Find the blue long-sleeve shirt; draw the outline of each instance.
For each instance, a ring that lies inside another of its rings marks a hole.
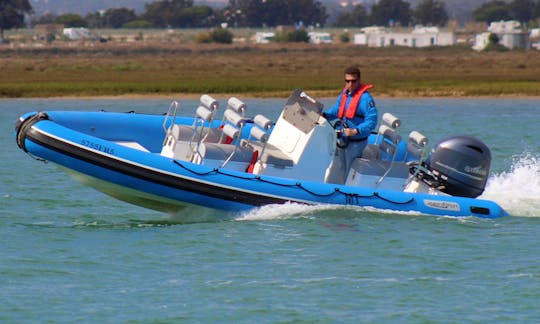
[[[375,129],[378,117],[377,110],[374,100],[370,93],[366,91],[362,95],[360,99],[359,106],[356,111],[354,118],[350,119],[344,116],[342,120],[348,128],[355,128],[358,130],[358,134],[350,137],[349,138],[353,140],[357,140],[366,138],[370,135],[371,131]],[[342,98],[341,92],[336,102],[332,107],[325,111],[325,115],[328,120],[338,119],[338,113]],[[352,99],[353,95],[354,94],[346,92],[347,96],[345,108],[347,107]]]

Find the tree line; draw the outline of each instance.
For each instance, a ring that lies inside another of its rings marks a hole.
[[[353,7],[351,11],[340,16],[335,25],[341,27],[362,27],[371,25],[386,26],[409,26],[415,24],[438,26],[444,26],[448,22],[449,16],[447,10],[443,1],[435,0],[422,0],[415,8],[411,8],[410,4],[406,1],[402,0],[380,0],[369,9],[360,4]],[[540,0],[514,0],[507,2],[500,0],[493,0],[483,4],[472,12],[472,19],[477,22],[481,22],[490,23],[495,21],[508,20],[516,20],[532,27],[540,25]]]
[[[217,9],[204,5],[195,5],[193,0],[158,0],[145,4],[145,11],[139,15],[131,8],[111,8],[104,11],[90,13],[85,16],[69,13],[56,16],[52,14],[45,14],[28,22],[25,18],[34,12],[29,0],[1,0],[0,5],[0,37],[5,29],[24,27],[28,23],[32,25],[47,23],[56,23],[71,27],[108,28],[184,28],[215,27],[227,22],[227,26],[240,27],[274,27],[280,25],[315,26],[325,26],[328,18],[327,8],[319,1],[313,0],[229,0],[228,5],[221,9]],[[410,26],[414,24],[437,26],[443,26],[448,22],[449,16],[443,0],[422,0],[414,9],[406,0],[380,0],[369,8],[361,4],[350,6],[336,18],[335,27],[362,27],[371,25],[388,26]],[[515,20],[537,26],[540,19],[540,0],[514,0],[507,2],[500,0],[493,0],[483,4],[472,12],[473,20],[488,23],[501,20]]]

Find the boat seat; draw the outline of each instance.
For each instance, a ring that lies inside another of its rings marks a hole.
[[[243,147],[230,144],[212,143],[202,143],[199,148],[199,153],[203,156],[205,160],[215,160],[224,161],[229,158],[229,161],[242,162],[248,163],[252,160],[253,156],[253,150],[248,147]]]
[[[401,141],[401,137],[396,130],[387,127],[386,128],[384,124],[381,128],[380,133],[382,133],[382,140],[379,145],[380,151],[388,157],[392,157],[392,161],[394,159],[397,152],[399,142]]]
[[[216,160],[221,161],[220,167],[224,167],[231,161],[245,161],[244,154],[249,154],[248,164],[252,159],[253,150],[240,147],[241,140],[239,140],[245,123],[244,117],[240,115],[233,109],[228,108],[224,113],[223,124],[220,137],[217,143],[199,142],[193,151],[194,155],[192,161],[194,163],[203,164],[205,160]],[[222,143],[226,138],[231,140],[226,143]]]
[[[426,147],[428,143],[428,139],[422,134],[416,131],[412,131],[409,135],[408,139],[406,160],[417,160],[420,162],[422,162],[424,158]]]
[[[380,184],[386,177],[393,178],[408,178],[408,166],[404,163],[395,161],[398,150],[398,146],[401,141],[401,137],[398,133],[398,129],[400,125],[400,120],[396,117],[389,113],[385,113],[382,117],[382,124],[379,128],[377,137],[374,144],[368,144],[362,153],[361,158],[355,160],[349,174],[349,179],[353,174],[353,179],[356,173],[365,174],[365,176],[377,176],[376,185]]]
[[[381,152],[378,145],[376,144],[367,144],[363,151],[361,156],[363,159],[370,160],[380,160],[381,158]]]
[[[366,160],[358,157],[351,165],[351,170],[346,181],[346,185],[392,190],[402,190],[409,178],[409,166],[403,162],[393,162],[385,160]]]
[[[293,160],[292,160],[279,149],[273,145],[267,143],[263,151],[263,145],[255,142],[256,143],[250,143],[246,145],[252,148],[252,150],[262,152],[259,156],[260,161],[267,164],[272,164],[277,166],[288,167],[292,167],[294,164]]]
[[[223,133],[223,128],[226,124],[230,123],[234,123],[236,124],[240,121],[244,122],[245,113],[247,106],[244,102],[235,97],[230,97],[227,102],[227,107],[224,113],[219,127],[213,128],[211,133],[206,137],[204,138],[204,142],[218,143],[222,143],[231,144],[232,139]],[[230,112],[237,113],[232,117]],[[236,118],[238,120],[231,120],[231,118]]]
[[[431,172],[424,166],[424,162],[427,156],[426,152],[428,140],[424,135],[416,131],[412,131],[409,135],[409,139],[407,145],[407,152],[405,160],[410,167],[410,171],[412,175],[410,179],[411,181],[421,172],[425,174],[429,174]]]
[[[395,130],[391,128],[386,125],[381,125],[376,139],[376,144],[370,144],[366,145],[361,157],[368,160],[390,159],[393,160],[397,152],[397,146],[401,140],[401,136]]]
[[[219,103],[215,99],[208,95],[203,95],[200,99],[200,104],[196,110],[196,114],[194,120],[194,124],[190,126],[186,125],[182,125],[178,127],[178,135],[175,140],[179,141],[200,142],[205,140],[211,133],[211,126],[219,106]]]
[[[179,158],[183,160],[190,160],[193,154],[193,149],[206,137],[215,137],[214,133],[209,126],[211,125],[219,105],[217,101],[207,94],[200,97],[200,103],[195,114],[193,125],[180,125],[175,123],[178,106],[178,102],[173,102],[164,120],[164,127],[166,134],[161,152],[162,155],[174,158]],[[165,125],[170,118],[172,118],[171,125],[165,129]]]
[[[242,145],[250,148],[254,151],[258,151],[258,158],[256,163],[261,162],[281,167],[291,167],[295,164],[290,158],[274,145],[268,143],[269,135],[269,131],[273,128],[274,123],[264,116],[260,114],[254,117],[254,124],[251,129],[249,137],[247,141],[243,141]]]
[[[237,153],[236,150],[220,149],[201,147],[203,143],[230,144],[237,140],[232,147],[238,146],[243,127],[245,123],[243,115],[246,107],[244,103],[233,97],[229,99],[227,109],[224,113],[223,119],[219,127],[211,127],[214,123],[214,116],[219,104],[213,98],[204,94],[201,98],[201,104],[197,109],[193,125],[185,125],[173,124],[168,128],[166,138],[161,153],[162,155],[195,163],[202,163],[208,151],[208,158],[213,159],[217,159],[221,154],[209,152],[227,152],[230,154],[223,159],[222,167]]]
[[[201,96],[199,107],[196,110],[195,120],[193,125],[183,125],[175,124],[171,126],[170,131],[176,141],[185,142],[207,142],[214,143],[231,141],[230,139],[224,138],[222,130],[223,126],[227,123],[225,114],[224,115],[219,127],[212,127],[219,104],[215,99],[208,95]],[[243,117],[246,109],[246,104],[234,97],[230,97],[228,101],[227,109],[231,109],[233,110]]]
[[[382,124],[379,128],[375,142],[375,144],[368,144],[362,153],[361,158],[369,160],[376,160],[390,157],[395,158],[395,153],[397,153],[397,146],[401,140],[401,138],[398,134],[398,128],[400,127],[401,123],[400,119],[389,113],[384,113],[381,120]]]
[[[219,127],[206,127],[199,128],[195,125],[175,125],[177,129],[177,141],[196,141],[200,138],[200,142],[211,143],[225,143],[229,144],[232,138],[227,138],[223,133],[223,128],[228,122],[227,111],[233,111],[243,118],[247,107],[245,103],[234,97],[228,98],[227,109],[224,114]],[[213,120],[215,116],[214,115],[218,105],[216,104],[213,105],[211,104],[205,104],[204,107],[208,106],[217,107],[211,111],[215,112],[211,115],[203,110],[199,111],[199,107],[197,111],[197,117],[202,119],[207,122],[209,126],[211,126]],[[196,130],[198,130],[198,134],[194,134]]]
[[[196,111],[196,116],[194,119],[194,124],[189,126],[175,124],[173,117],[172,125],[167,129],[165,138],[161,152],[162,155],[183,160],[192,160],[194,152],[198,151],[198,147],[205,136],[210,134],[207,127],[204,125],[210,125],[213,118],[214,111],[201,104]]]
[[[184,125],[174,124],[171,129],[172,134],[177,141],[189,142],[192,138],[194,134],[195,128],[193,125]],[[221,136],[221,131],[217,128],[206,128],[202,133],[200,128],[199,130],[199,134],[195,134],[195,139],[204,135],[204,142],[218,142]]]
[[[379,178],[383,176],[394,178],[400,178],[404,179],[408,178],[409,174],[409,168],[407,164],[402,162],[394,162],[392,168],[390,168],[391,161],[379,160],[365,160],[358,157],[352,164],[351,168],[362,175],[375,176]],[[386,175],[385,174],[388,171]]]

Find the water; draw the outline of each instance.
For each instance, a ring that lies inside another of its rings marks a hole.
[[[238,215],[231,221],[212,223],[177,224],[166,215],[120,202],[79,184],[69,178],[54,165],[35,161],[18,149],[13,138],[13,121],[24,112],[38,110],[91,110],[165,112],[170,100],[0,100],[0,146],[3,150],[0,176],[0,323],[53,322],[133,322],[137,323],[220,322],[261,323],[304,322],[352,323],[365,322],[540,322],[538,303],[540,296],[540,156],[539,99],[378,99],[379,110],[392,112],[402,118],[402,135],[416,128],[429,137],[431,146],[448,135],[467,134],[479,137],[492,149],[493,172],[483,197],[495,200],[511,213],[511,217],[494,220],[471,218],[458,219],[399,214],[354,208],[338,208],[293,205],[269,206]],[[275,119],[284,100],[247,100],[250,114],[263,113]],[[186,114],[192,115],[194,100],[182,101]],[[334,100],[324,100],[327,106]]]

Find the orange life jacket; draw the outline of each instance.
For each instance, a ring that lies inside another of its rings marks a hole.
[[[346,101],[348,96],[344,89],[342,92],[342,96],[338,113],[338,118],[342,118],[345,115],[346,118],[351,119],[355,117],[360,100],[360,99],[364,92],[373,87],[373,85],[369,84],[363,84],[355,93],[351,99],[349,105],[345,110]]]

